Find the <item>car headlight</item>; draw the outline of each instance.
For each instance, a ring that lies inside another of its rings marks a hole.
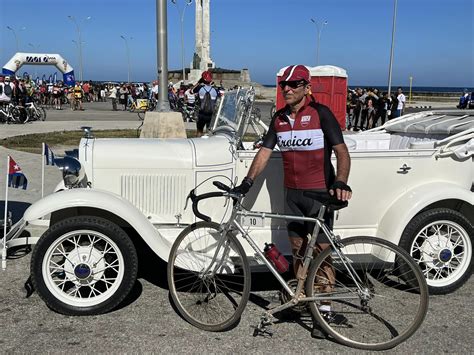
[[[55,159],[55,163],[62,172],[64,183],[67,188],[73,188],[84,187],[86,186],[85,175],[84,169],[82,167],[80,161],[70,156],[65,156],[65,158]]]

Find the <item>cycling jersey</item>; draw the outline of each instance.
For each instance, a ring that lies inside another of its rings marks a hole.
[[[82,89],[78,86],[74,87],[74,97],[77,99],[81,99],[82,97],[82,93],[83,93]]]
[[[294,120],[289,117],[290,112],[288,106],[278,111],[273,118],[263,144],[265,148],[273,149],[277,143],[282,155],[284,171],[284,186],[293,189],[327,189],[335,180],[334,168],[331,163],[332,146],[344,143],[340,127],[336,119],[328,107],[315,102],[312,97],[305,97],[305,104],[297,113]]]

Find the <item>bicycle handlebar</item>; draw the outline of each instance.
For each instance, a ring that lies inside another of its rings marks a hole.
[[[199,201],[210,198],[227,196],[232,198],[235,201],[240,197],[235,194],[232,194],[230,187],[218,181],[214,181],[213,184],[218,188],[224,192],[215,192],[205,193],[201,195],[195,195],[195,189],[192,189],[187,197],[192,200],[192,209],[195,216],[207,222],[211,221],[210,217],[201,213],[198,209],[198,205]]]

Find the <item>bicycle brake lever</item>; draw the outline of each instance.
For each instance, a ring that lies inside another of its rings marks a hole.
[[[195,196],[194,191],[194,189],[192,189],[189,193],[186,198],[184,209],[185,211],[187,208],[188,202],[190,199],[193,200],[193,196]]]

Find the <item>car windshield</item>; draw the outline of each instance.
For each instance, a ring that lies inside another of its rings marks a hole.
[[[212,129],[215,134],[222,132],[230,133],[240,139],[243,135],[247,126],[252,109],[254,98],[254,92],[253,88],[245,88],[243,89],[238,89],[226,92],[221,101],[217,112],[211,124]]]

